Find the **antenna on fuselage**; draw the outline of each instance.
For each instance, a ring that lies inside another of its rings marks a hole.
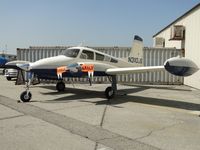
[[[84,45],[84,41],[82,42],[77,46],[79,47],[83,47]]]

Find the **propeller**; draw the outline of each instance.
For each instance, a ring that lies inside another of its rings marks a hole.
[[[30,71],[30,63],[25,63],[27,64],[16,64],[16,66],[25,71]]]

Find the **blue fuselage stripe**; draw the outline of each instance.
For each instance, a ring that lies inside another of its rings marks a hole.
[[[33,69],[30,71],[37,75],[37,77],[45,79],[58,79],[56,69]],[[80,72],[74,73],[70,72],[66,72],[62,74],[62,77],[84,77],[88,76],[88,73],[86,72]],[[94,76],[108,76],[108,74],[104,73],[106,72],[100,71],[95,71],[94,74]]]

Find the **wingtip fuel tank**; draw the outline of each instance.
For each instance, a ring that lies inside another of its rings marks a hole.
[[[169,59],[168,58],[164,64],[165,69],[172,74],[178,76],[185,76],[183,77],[189,76],[193,74],[199,70],[199,68],[192,60],[185,58],[174,57]]]

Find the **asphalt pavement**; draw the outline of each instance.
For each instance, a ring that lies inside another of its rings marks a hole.
[[[74,85],[70,84],[66,84],[66,90],[61,93],[56,92],[54,84],[43,84],[31,86],[31,90],[33,97],[30,103],[19,103],[19,95],[24,89],[24,85],[16,86],[13,81],[7,81],[4,76],[0,76],[0,145],[3,150],[17,149],[24,150],[29,149],[33,150],[44,149],[53,150],[57,149],[62,150],[66,149],[75,150],[91,150],[133,149],[144,150],[155,149],[170,150],[200,150],[200,145],[199,141],[200,137],[200,90],[195,89],[187,86],[165,85],[118,85],[118,92],[114,99],[108,101],[104,96],[104,91],[108,84],[94,84],[92,85],[80,83]]]

